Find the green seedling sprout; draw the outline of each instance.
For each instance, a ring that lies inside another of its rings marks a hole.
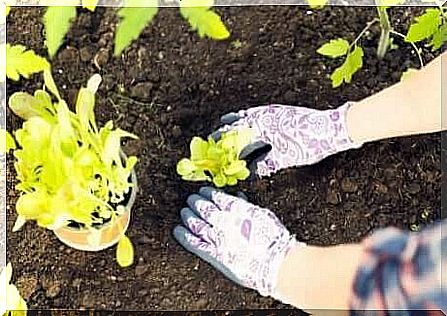
[[[8,147],[14,149],[15,167],[18,183],[15,188],[22,193],[16,203],[18,218],[12,231],[17,231],[27,221],[36,221],[39,226],[53,230],[72,224],[76,224],[91,231],[91,245],[99,242],[98,227],[109,221],[114,222],[126,209],[121,205],[132,188],[130,175],[138,159],[134,156],[124,159],[120,156],[121,138],[138,138],[118,128],[114,128],[112,121],[107,122],[104,127],[98,128],[94,113],[95,95],[101,80],[100,75],[94,75],[88,82],[87,86],[80,89],[74,112],[69,109],[65,101],[60,97],[50,72],[44,72],[45,86],[53,95],[44,90],[38,90],[32,95],[22,92],[16,92],[9,99],[9,106],[13,112],[24,120],[23,127],[14,132],[15,144],[9,141]],[[126,266],[133,263],[133,247],[123,232],[117,253],[118,264]]]
[[[242,149],[252,141],[253,133],[251,129],[241,129],[222,133],[220,140],[216,141],[210,136],[207,141],[199,137],[194,137],[190,144],[190,150],[191,154],[190,158],[185,158],[179,161],[177,165],[177,173],[182,176],[182,179],[189,181],[211,181],[218,187],[220,187],[236,185],[239,180],[244,180],[248,178],[250,172],[245,161],[238,159]]]

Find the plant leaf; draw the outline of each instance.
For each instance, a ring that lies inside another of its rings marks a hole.
[[[6,6],[6,17],[9,15],[11,7],[10,6]]]
[[[58,101],[62,99],[60,95],[51,72],[51,69],[49,68],[45,70],[44,71],[44,81],[45,85],[52,94],[57,97]]]
[[[418,72],[418,70],[413,68],[409,68],[409,69],[402,73],[400,80],[401,81],[407,80],[407,79],[411,77],[416,73]]]
[[[193,138],[190,144],[191,160],[195,161],[196,160],[202,160],[206,159],[207,152],[209,147],[208,142],[199,137],[193,137]]]
[[[18,215],[18,216],[13,227],[12,232],[16,232],[21,229],[26,222],[26,218],[21,215]]]
[[[16,92],[10,97],[8,101],[10,109],[18,116],[25,120],[29,119],[36,116],[41,117],[48,121],[51,121],[52,114],[51,113],[51,104],[46,103],[42,100],[30,95],[30,94],[23,92]]]
[[[404,0],[380,0],[379,2],[378,0],[377,6],[388,8],[390,6],[394,6],[402,4],[406,1]]]
[[[134,258],[134,251],[133,246],[130,240],[127,236],[123,235],[123,236],[119,241],[117,246],[116,255],[117,260],[119,265],[122,267],[127,267],[133,264]]]
[[[46,11],[44,15],[44,23],[46,35],[46,45],[50,58],[54,57],[58,50],[62,44],[65,37],[70,27],[72,21],[76,16],[76,7],[72,6],[49,6]]]
[[[447,24],[444,24],[440,26],[438,30],[434,33],[430,43],[429,42],[429,46],[432,46],[432,51],[435,51],[441,48],[444,43],[447,42]]]
[[[93,12],[94,12],[99,1],[100,0],[82,0],[82,4],[83,8],[85,8]]]
[[[344,39],[340,38],[338,39],[330,40],[330,42],[323,44],[317,51],[319,54],[331,57],[333,58],[342,56],[347,54],[349,47],[349,42]]]
[[[221,40],[228,38],[230,34],[224,23],[222,21],[219,15],[210,9],[214,1],[206,0],[182,0],[180,3],[180,13],[190,24],[193,30],[197,30],[201,38],[207,36],[212,39]]]
[[[7,153],[12,149],[16,149],[16,143],[14,139],[10,133],[4,129],[0,129],[1,145],[0,149],[2,153]]]
[[[421,41],[430,37],[436,33],[441,22],[441,13],[440,9],[428,8],[422,16],[416,17],[415,22],[411,25],[405,38],[405,42],[417,42]]]
[[[14,81],[18,81],[22,75],[25,78],[29,78],[33,74],[43,71],[50,68],[50,65],[46,59],[42,57],[37,55],[34,51],[30,50],[26,50],[26,46],[19,45],[11,46],[8,42],[6,45],[6,73],[7,77]]]
[[[363,64],[363,50],[360,46],[356,46],[354,50],[348,54],[346,58],[344,63],[340,67],[335,70],[331,76],[332,82],[333,87],[335,88],[341,85],[343,82],[350,83],[352,79],[352,77],[358,70],[362,68]]]
[[[120,17],[120,21],[118,24],[115,36],[115,45],[114,52],[115,56],[120,55],[124,49],[130,45],[132,41],[138,38],[143,30],[152,20],[158,11],[158,0],[127,0],[125,4],[127,6],[122,8],[118,11],[118,16]]]
[[[328,0],[308,0],[308,2],[309,6],[313,9],[321,8],[325,6],[328,2]]]

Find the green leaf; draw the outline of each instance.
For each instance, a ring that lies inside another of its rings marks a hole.
[[[72,6],[49,6],[46,11],[44,17],[44,23],[46,35],[46,45],[50,58],[53,58],[62,44],[65,37],[70,27],[72,21],[76,16],[76,7]]]
[[[404,0],[380,0],[379,2],[378,0],[377,6],[388,8],[390,6],[396,6],[404,3],[406,1]]]
[[[409,68],[407,71],[403,72],[401,76],[400,81],[402,81],[406,80],[411,77],[416,73],[418,72],[418,70],[413,68]]]
[[[134,251],[133,246],[129,238],[125,235],[119,240],[116,252],[116,256],[118,263],[121,267],[127,267],[133,264],[134,258]]]
[[[206,159],[207,152],[209,147],[208,142],[199,137],[194,137],[191,142],[190,145],[191,159],[194,160],[202,160]]]
[[[124,49],[130,45],[132,41],[138,38],[143,30],[152,20],[158,11],[158,4],[157,0],[127,0],[125,4],[127,6],[122,8],[118,11],[118,16],[120,17],[120,21],[118,24],[115,36],[115,45],[114,52],[115,56],[120,55]]]
[[[429,46],[432,46],[432,51],[435,51],[441,48],[444,43],[447,42],[447,24],[444,24],[440,26],[438,30],[434,33],[430,43],[429,42]]]
[[[221,40],[226,39],[231,35],[218,14],[211,10],[211,7],[214,1],[206,0],[182,0],[180,3],[180,13],[190,24],[193,30],[197,30],[201,38],[206,36],[212,39]]]
[[[6,17],[9,15],[11,7],[10,6],[6,6]]]
[[[308,0],[309,6],[313,9],[321,8],[325,6],[328,2],[328,0]]]
[[[7,77],[14,81],[18,81],[22,75],[25,78],[29,78],[33,74],[38,73],[45,70],[50,68],[50,65],[46,59],[40,56],[36,55],[34,51],[30,50],[26,50],[26,46],[19,45],[11,46],[8,42],[6,45],[6,73]]]
[[[1,145],[0,149],[1,153],[7,153],[12,149],[16,149],[16,144],[14,139],[10,133],[4,129],[0,129]]]
[[[346,58],[344,63],[340,67],[335,70],[331,76],[332,82],[333,87],[335,88],[341,85],[343,82],[350,83],[352,79],[352,77],[358,70],[362,68],[363,64],[363,50],[360,46],[356,46],[354,50],[348,54]]]
[[[224,187],[227,183],[227,179],[225,175],[221,173],[219,174],[217,174],[213,179],[213,183],[219,188]]]
[[[26,222],[26,218],[20,215],[19,214],[12,229],[12,232],[16,232],[20,230],[24,225]]]
[[[426,10],[424,14],[420,16],[415,19],[416,21],[411,25],[405,38],[405,42],[418,42],[431,37],[436,33],[441,22],[441,10],[431,8]]]
[[[25,120],[29,119],[36,116],[41,117],[48,121],[52,121],[52,114],[53,108],[51,103],[47,103],[43,101],[43,100],[24,92],[16,92],[10,97],[8,101],[10,109],[18,116]]]
[[[99,1],[100,0],[82,0],[82,4],[83,8],[85,8],[93,12],[94,12]]]
[[[333,58],[342,56],[347,54],[350,45],[349,42],[344,39],[340,38],[338,39],[332,40],[328,43],[326,43],[320,47],[317,51],[319,54],[331,57]]]
[[[194,172],[197,168],[191,160],[187,158],[183,158],[177,163],[177,167],[176,169],[178,174],[182,176],[185,176],[190,174]]]
[[[45,70],[44,71],[44,82],[46,87],[53,95],[57,97],[58,100],[61,100],[61,97],[58,90],[51,72],[51,69],[49,68]]]

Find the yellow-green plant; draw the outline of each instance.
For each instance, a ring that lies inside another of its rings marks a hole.
[[[8,263],[6,267],[3,268],[0,274],[0,316],[26,316],[27,312],[27,305],[25,301],[21,296],[18,290],[15,285],[11,284],[12,271],[13,272],[11,263]]]
[[[114,222],[119,215],[127,210],[121,205],[132,188],[130,175],[138,159],[133,156],[124,160],[120,155],[121,141],[123,137],[137,138],[136,136],[114,127],[111,120],[99,129],[94,114],[95,94],[102,78],[98,75],[93,76],[85,87],[81,88],[78,94],[74,112],[70,111],[66,103],[61,97],[51,77],[48,73],[45,77],[45,85],[51,94],[44,90],[37,90],[33,95],[22,92],[16,92],[9,99],[9,106],[14,113],[25,120],[21,129],[14,132],[17,147],[14,151],[15,167],[18,183],[15,188],[22,193],[16,203],[18,218],[13,230],[17,231],[27,221],[36,221],[39,226],[52,230],[71,224],[76,224],[91,231],[93,238],[89,241],[93,244],[98,242],[98,227],[109,221]],[[117,248],[117,260],[120,265],[127,266],[133,263],[133,246],[123,232],[122,237]]]
[[[210,135],[207,141],[199,137],[194,137],[190,144],[190,150],[191,154],[190,158],[184,158],[179,161],[177,165],[177,173],[182,176],[182,179],[190,181],[211,181],[218,187],[222,187],[228,185],[236,185],[239,180],[244,180],[248,177],[250,173],[244,160],[238,159],[243,148],[251,142],[253,134],[250,129],[235,131],[230,131],[222,134],[220,140],[215,141]]]
[[[120,18],[115,37],[115,55],[120,55],[125,48],[129,46],[132,41],[138,38],[143,30],[153,19],[158,11],[158,0],[125,0],[125,7],[121,8],[118,12]],[[227,39],[230,34],[228,30],[221,20],[220,16],[211,9],[215,0],[180,0],[180,13],[189,23],[192,29],[197,31],[201,38],[206,37],[217,40]]]
[[[4,44],[5,45],[6,53],[6,76],[10,79],[15,81],[19,80],[21,76],[27,79],[32,75],[38,73],[45,71],[49,71],[50,67],[50,63],[46,59],[42,57],[37,55],[33,50],[27,50],[25,46],[21,45],[11,45],[8,43]]]
[[[350,83],[354,74],[363,67],[363,50],[359,43],[361,39],[374,24],[379,23],[381,31],[380,37],[377,48],[377,54],[378,58],[383,58],[389,49],[398,47],[393,42],[392,35],[402,38],[406,42],[412,45],[419,58],[421,68],[424,64],[420,49],[415,44],[428,39],[428,46],[432,47],[432,51],[438,50],[447,40],[447,7],[431,8],[427,9],[424,14],[415,18],[406,35],[400,33],[394,30],[390,22],[387,10],[394,5],[402,5],[406,0],[376,0],[376,6],[378,17],[367,23],[365,27],[354,40],[350,42],[342,38],[333,39],[321,46],[317,51],[320,54],[332,58],[344,58],[343,64],[334,70],[330,77],[334,88],[338,87],[344,83]],[[323,1],[318,1],[321,7]],[[308,0],[311,5],[314,1]]]
[[[60,47],[70,27],[72,20],[77,16],[76,5],[81,4],[83,8],[85,8],[93,12],[94,11],[99,0],[65,0],[65,6],[48,6],[44,16],[44,23],[46,35],[45,43],[50,57],[52,59]]]
[[[115,45],[114,52],[117,57],[123,50],[130,45],[132,41],[138,38],[145,27],[149,25],[158,12],[158,0],[125,0],[122,8],[119,9],[117,13],[120,19],[117,28],[115,36]],[[221,40],[229,37],[229,32],[223,23],[219,15],[210,8],[214,5],[214,0],[182,0],[180,3],[180,13],[189,23],[193,29],[198,31],[200,37],[208,37],[212,39]],[[75,6],[81,2],[82,6],[92,11],[95,10],[98,0],[68,0],[70,6],[49,6],[46,10],[44,17],[44,22],[46,34],[46,45],[50,58],[54,56],[60,47],[70,27],[71,23],[77,14]]]

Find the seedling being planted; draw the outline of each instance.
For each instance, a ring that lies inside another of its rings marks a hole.
[[[14,149],[15,167],[18,183],[15,188],[22,193],[16,203],[17,218],[13,231],[20,229],[26,221],[36,221],[39,226],[52,230],[62,242],[76,249],[87,251],[97,251],[110,247],[118,242],[117,253],[117,261],[122,266],[130,266],[133,262],[133,246],[125,234],[130,218],[130,212],[137,190],[135,173],[133,169],[137,161],[137,157],[126,157],[121,150],[121,138],[138,138],[118,128],[114,128],[112,121],[107,122],[104,127],[98,128],[94,114],[95,94],[102,78],[98,75],[92,76],[86,87],[80,88],[74,113],[60,96],[50,74],[45,74],[45,86],[53,95],[44,90],[38,90],[32,95],[22,92],[14,93],[9,99],[9,106],[13,112],[24,120],[22,128],[14,132],[15,143],[9,138],[6,148]]]
[[[190,158],[184,158],[177,163],[177,173],[182,176],[182,179],[189,181],[211,181],[218,187],[237,185],[238,180],[244,180],[248,178],[250,172],[245,161],[238,158],[243,148],[251,142],[253,134],[251,129],[241,129],[223,133],[218,141],[209,136],[207,141],[199,137],[194,137],[190,144],[190,150],[191,154]]]

